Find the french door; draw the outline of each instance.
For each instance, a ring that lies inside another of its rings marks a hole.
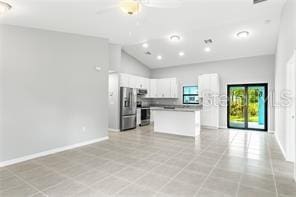
[[[267,112],[268,114],[268,86],[265,82],[264,84],[248,84],[228,85],[227,88],[228,101],[227,112],[227,122],[228,128],[247,129],[252,130],[267,131],[268,125]]]

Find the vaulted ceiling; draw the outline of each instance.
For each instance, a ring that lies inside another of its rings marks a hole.
[[[180,6],[169,8],[153,8],[143,7],[138,14],[131,16],[124,14],[117,6],[120,0],[4,0],[14,7],[7,15],[1,17],[1,23],[46,29],[108,38],[113,43],[121,44],[126,52],[133,56],[151,68],[155,68],[202,62],[270,54],[274,54],[275,51],[282,7],[285,1],[283,0],[270,0],[254,5],[252,0],[181,0]],[[250,36],[246,39],[237,39],[236,33],[244,30],[250,31]],[[204,40],[211,38],[214,42],[210,44],[211,52],[204,52],[205,45]],[[178,42],[172,42],[167,38],[172,34],[177,34],[183,38]],[[141,46],[145,41],[150,46],[146,49]],[[155,58],[159,55],[163,56],[162,61]],[[185,55],[181,57],[178,54],[181,50]],[[151,52],[151,55],[145,55],[147,51]],[[171,0],[157,0],[165,2]]]

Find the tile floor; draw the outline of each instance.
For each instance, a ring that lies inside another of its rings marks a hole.
[[[127,132],[119,133],[110,132],[110,140],[36,159],[0,169],[0,196],[6,197],[23,196],[59,196],[63,197],[73,196],[82,197],[127,196],[148,197],[152,196],[169,197],[189,197],[193,196],[204,197],[292,197],[296,197],[296,184],[292,181],[293,165],[285,161],[273,136],[260,132],[250,132],[235,130],[203,130],[199,139],[153,133],[152,127],[148,126]]]

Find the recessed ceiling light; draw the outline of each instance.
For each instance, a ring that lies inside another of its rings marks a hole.
[[[0,1],[0,15],[4,14],[6,12],[12,8],[13,7],[9,4],[5,2]]]
[[[181,57],[185,55],[185,53],[181,51],[180,53],[179,51],[179,56]]]
[[[204,50],[206,52],[210,52],[211,50],[211,48],[209,47],[205,47]]]
[[[247,31],[240,31],[242,32],[238,32],[236,35],[237,37],[242,39],[245,38],[249,37],[250,33]]]
[[[144,48],[148,48],[149,47],[148,43],[143,43],[142,46]]]
[[[181,40],[181,36],[177,35],[171,35],[169,38],[171,41],[176,42],[180,41]]]
[[[162,60],[162,56],[160,55],[158,55],[157,58],[158,60]]]

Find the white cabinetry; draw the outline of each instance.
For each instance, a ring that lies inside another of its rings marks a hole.
[[[136,88],[140,89],[144,89],[148,90],[149,88],[149,79],[141,77],[137,77],[136,84],[137,84]]]
[[[148,90],[148,94],[147,97],[150,98],[177,98],[178,96],[177,79],[175,78],[152,79],[151,79],[127,74],[122,73],[121,75],[120,73],[120,87],[127,87],[131,88],[144,89]]]
[[[177,84],[177,79],[175,78],[164,78],[162,79],[150,79],[150,85],[148,98],[176,98],[178,97]]]
[[[178,88],[177,79],[175,78],[171,78],[170,81],[170,86],[171,86],[170,90],[171,92],[170,91],[171,98],[178,98]]]
[[[120,76],[120,87],[125,87],[141,89],[149,89],[149,79],[147,78],[137,76],[121,73]]]
[[[157,96],[157,79],[150,79],[148,95],[149,98],[156,98]]]
[[[170,98],[171,96],[171,87],[170,80],[168,79],[158,79],[157,82],[157,97],[160,98]]]
[[[200,75],[198,79],[199,93],[203,100],[203,109],[201,115],[201,122],[202,126],[211,128],[215,128],[218,129],[219,127],[219,88],[220,90],[219,83],[219,78],[218,74],[203,74],[205,75]]]
[[[125,74],[120,74],[120,87],[129,87],[129,75]]]

